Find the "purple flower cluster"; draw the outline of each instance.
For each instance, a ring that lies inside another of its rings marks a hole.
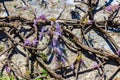
[[[62,50],[58,47],[53,47],[54,54],[55,52],[57,54],[54,60],[54,61],[61,62],[61,64],[65,64],[65,59],[62,55]]]
[[[54,61],[63,63],[64,64],[65,64],[65,60],[63,56],[62,55],[62,50],[60,49],[59,42],[59,37],[62,35],[61,28],[60,24],[57,22],[55,22],[51,21],[51,28],[50,26],[51,29],[46,30],[46,28],[42,28],[39,36],[39,39],[42,39],[43,35],[44,32],[47,31],[47,34],[50,36],[52,36],[50,48],[52,48],[54,53],[56,53],[56,58],[55,56]]]
[[[113,6],[111,5],[108,6],[104,9],[109,12],[113,11]]]
[[[56,30],[60,30],[61,28],[60,24],[57,22],[56,23]]]
[[[56,21],[55,27],[56,29],[53,33],[53,37],[52,41],[53,47],[56,47],[59,42],[58,43],[58,38],[62,35],[61,28],[60,24],[57,22]]]
[[[44,22],[47,20],[47,19],[45,15],[43,14],[39,14],[41,15],[36,16],[36,19],[34,19],[34,24],[32,25],[36,26],[38,22],[41,22],[39,21]]]
[[[42,26],[41,32],[39,34],[39,40],[42,40],[44,35],[44,31],[48,30],[47,29],[45,26],[43,28]]]
[[[47,19],[45,15],[43,14],[41,14],[37,16],[37,19],[42,19],[40,20],[46,21]]]
[[[60,48],[59,47],[59,40],[58,40],[61,35],[62,37],[61,27],[59,23],[57,22],[51,22],[51,26],[55,27],[55,29],[53,33],[51,34],[53,34],[52,43],[53,50],[56,52],[59,57],[58,61],[59,60],[62,64],[65,64],[65,60],[63,56],[62,57],[62,52]]]
[[[119,9],[119,4],[113,4],[115,5],[110,5],[105,8],[106,11],[111,12]]]
[[[38,40],[34,39],[32,42],[28,39],[26,39],[24,43],[24,46],[37,46],[38,42]]]
[[[37,45],[39,41],[35,39],[35,40],[32,41],[32,46],[37,46]]]
[[[30,46],[31,45],[31,41],[28,39],[27,38],[24,42],[24,46]]]

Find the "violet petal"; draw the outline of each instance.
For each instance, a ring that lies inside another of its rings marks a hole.
[[[54,31],[54,35],[59,36],[61,36],[61,31],[57,30],[56,31],[55,33]]]
[[[31,44],[31,43],[29,39],[26,39],[24,43],[24,46],[30,46]]]
[[[58,47],[57,52],[58,53],[56,54],[61,55],[61,51]]]
[[[60,30],[61,26],[60,25],[57,21],[56,23],[56,30]]]
[[[38,44],[38,39],[37,41],[36,39],[32,41],[32,45],[35,46]]]
[[[97,65],[99,64],[95,63],[93,64],[93,68],[95,68],[99,66]]]
[[[42,32],[46,31],[46,27],[42,27],[41,32]]]
[[[54,26],[54,22],[52,20],[51,25],[52,26]]]
[[[38,25],[37,24],[37,21],[34,19],[34,26]]]
[[[93,20],[88,20],[88,24],[92,24],[93,22]]]
[[[117,52],[118,55],[120,55],[120,48]]]
[[[72,70],[74,69],[74,65],[72,63],[70,67]]]
[[[85,64],[85,60],[84,62],[81,58],[80,62],[83,64]]]
[[[62,63],[65,63],[65,60],[62,56],[61,59]]]
[[[104,9],[109,12],[113,11],[113,6],[111,5],[108,6]]]
[[[6,66],[5,65],[6,72],[10,73],[11,70],[10,67]]]
[[[52,41],[53,48],[54,47],[58,46],[57,45],[57,39],[53,38]]]
[[[41,19],[45,21],[47,20],[46,16],[44,14],[40,14],[37,18],[37,19]]]
[[[43,33],[41,31],[39,34],[39,40],[42,40],[43,38]]]

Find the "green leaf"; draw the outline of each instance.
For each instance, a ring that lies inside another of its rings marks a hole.
[[[4,49],[4,46],[1,45],[0,47],[0,51],[1,53]]]
[[[0,73],[0,77],[4,76],[2,75],[4,74]]]
[[[49,75],[47,74],[42,74],[42,76],[46,76],[45,77]]]
[[[30,71],[27,70],[25,74],[27,77],[30,77]]]
[[[40,71],[42,72],[41,73],[45,74],[49,73],[44,69]]]
[[[41,44],[44,45],[44,43]]]
[[[44,4],[40,4],[41,7],[44,7]]]
[[[15,77],[14,76],[10,76],[10,80],[15,80]]]
[[[10,80],[10,77],[8,76],[4,76],[3,75],[2,80]]]
[[[41,78],[37,78],[36,80],[43,80]]]
[[[60,0],[58,0],[58,3],[60,3]]]
[[[0,77],[0,80],[2,80],[2,77]]]
[[[44,61],[47,61],[47,55],[43,53],[41,53],[41,56]]]
[[[16,5],[14,5],[14,8],[16,8]]]

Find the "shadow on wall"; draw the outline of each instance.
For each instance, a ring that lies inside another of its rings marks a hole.
[[[14,1],[12,0],[0,0],[0,4],[2,2],[10,1]]]
[[[70,15],[71,13],[71,18],[74,19],[80,20],[80,14],[79,13],[75,11],[71,11]]]

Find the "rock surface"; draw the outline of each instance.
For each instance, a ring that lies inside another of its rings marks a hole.
[[[71,14],[71,11],[75,11],[75,9],[74,5],[77,5],[81,7],[86,12],[88,8],[87,7],[87,6],[83,4],[78,4],[76,1],[74,4],[73,0],[65,0],[67,1],[62,0],[59,3],[59,0],[45,0],[46,2],[45,4],[41,4],[41,0],[24,0],[25,2],[24,4],[23,0],[14,0],[12,1],[5,1],[4,3],[6,7],[7,11],[5,8],[2,2],[0,4],[0,10],[3,10],[0,13],[0,17],[4,17],[9,15],[14,16],[16,15],[17,16],[19,15],[28,19],[33,20],[34,16],[33,14],[35,11],[36,15],[38,15],[42,13],[46,15],[48,19],[49,18],[57,18],[62,11],[63,11],[62,15],[61,15],[60,19],[65,19],[72,20]],[[86,37],[89,41],[93,47],[97,48],[101,48],[107,50],[111,52],[113,52],[112,50],[103,38],[97,34],[92,30],[85,35]],[[11,57],[13,61],[14,62],[18,65],[22,67],[22,71],[24,71],[25,62],[25,58],[22,54],[22,53],[26,53],[27,54],[20,46],[18,46],[18,50],[21,50],[16,52],[18,53],[12,53],[15,54],[15,55]],[[100,80],[97,78],[101,75],[97,73],[100,71],[96,70],[88,73],[82,74],[79,75],[79,79],[77,80]],[[105,73],[107,78],[112,74],[117,67],[112,64],[115,62],[113,62],[109,64],[105,66],[104,65]],[[120,48],[120,33],[119,32],[115,32],[111,31],[108,30],[110,35],[112,36],[115,41],[119,46]],[[95,14],[95,20],[100,21],[105,19],[103,18],[109,14],[107,13],[103,13],[103,10],[101,10]],[[68,59],[70,63],[70,65],[74,61],[76,56],[75,53],[72,52],[68,50],[66,51],[67,53]],[[84,60],[87,64],[85,65],[88,67],[92,67],[96,62],[86,57],[88,55],[84,55]],[[106,0],[100,0],[98,7],[98,9],[103,5],[104,5]],[[85,13],[79,10],[76,10],[80,15],[81,18],[84,14]],[[72,32],[78,36],[80,36],[79,30],[76,30]],[[54,61],[48,66],[53,69],[56,67],[54,66],[53,68]],[[0,60],[4,59],[6,57],[4,56],[0,56]],[[69,80],[75,80],[75,77],[70,77]],[[120,78],[120,73],[118,73],[115,78],[117,77]],[[5,12],[8,11],[9,14],[8,14]],[[120,12],[118,13],[119,15],[117,16],[120,16]],[[117,19],[120,21],[120,18]],[[1,45],[3,43],[1,42],[0,42]],[[2,68],[1,64],[0,67],[1,68]],[[80,70],[84,70],[84,67],[83,69]],[[65,7],[65,11],[64,9]],[[67,78],[66,80],[68,80]]]

